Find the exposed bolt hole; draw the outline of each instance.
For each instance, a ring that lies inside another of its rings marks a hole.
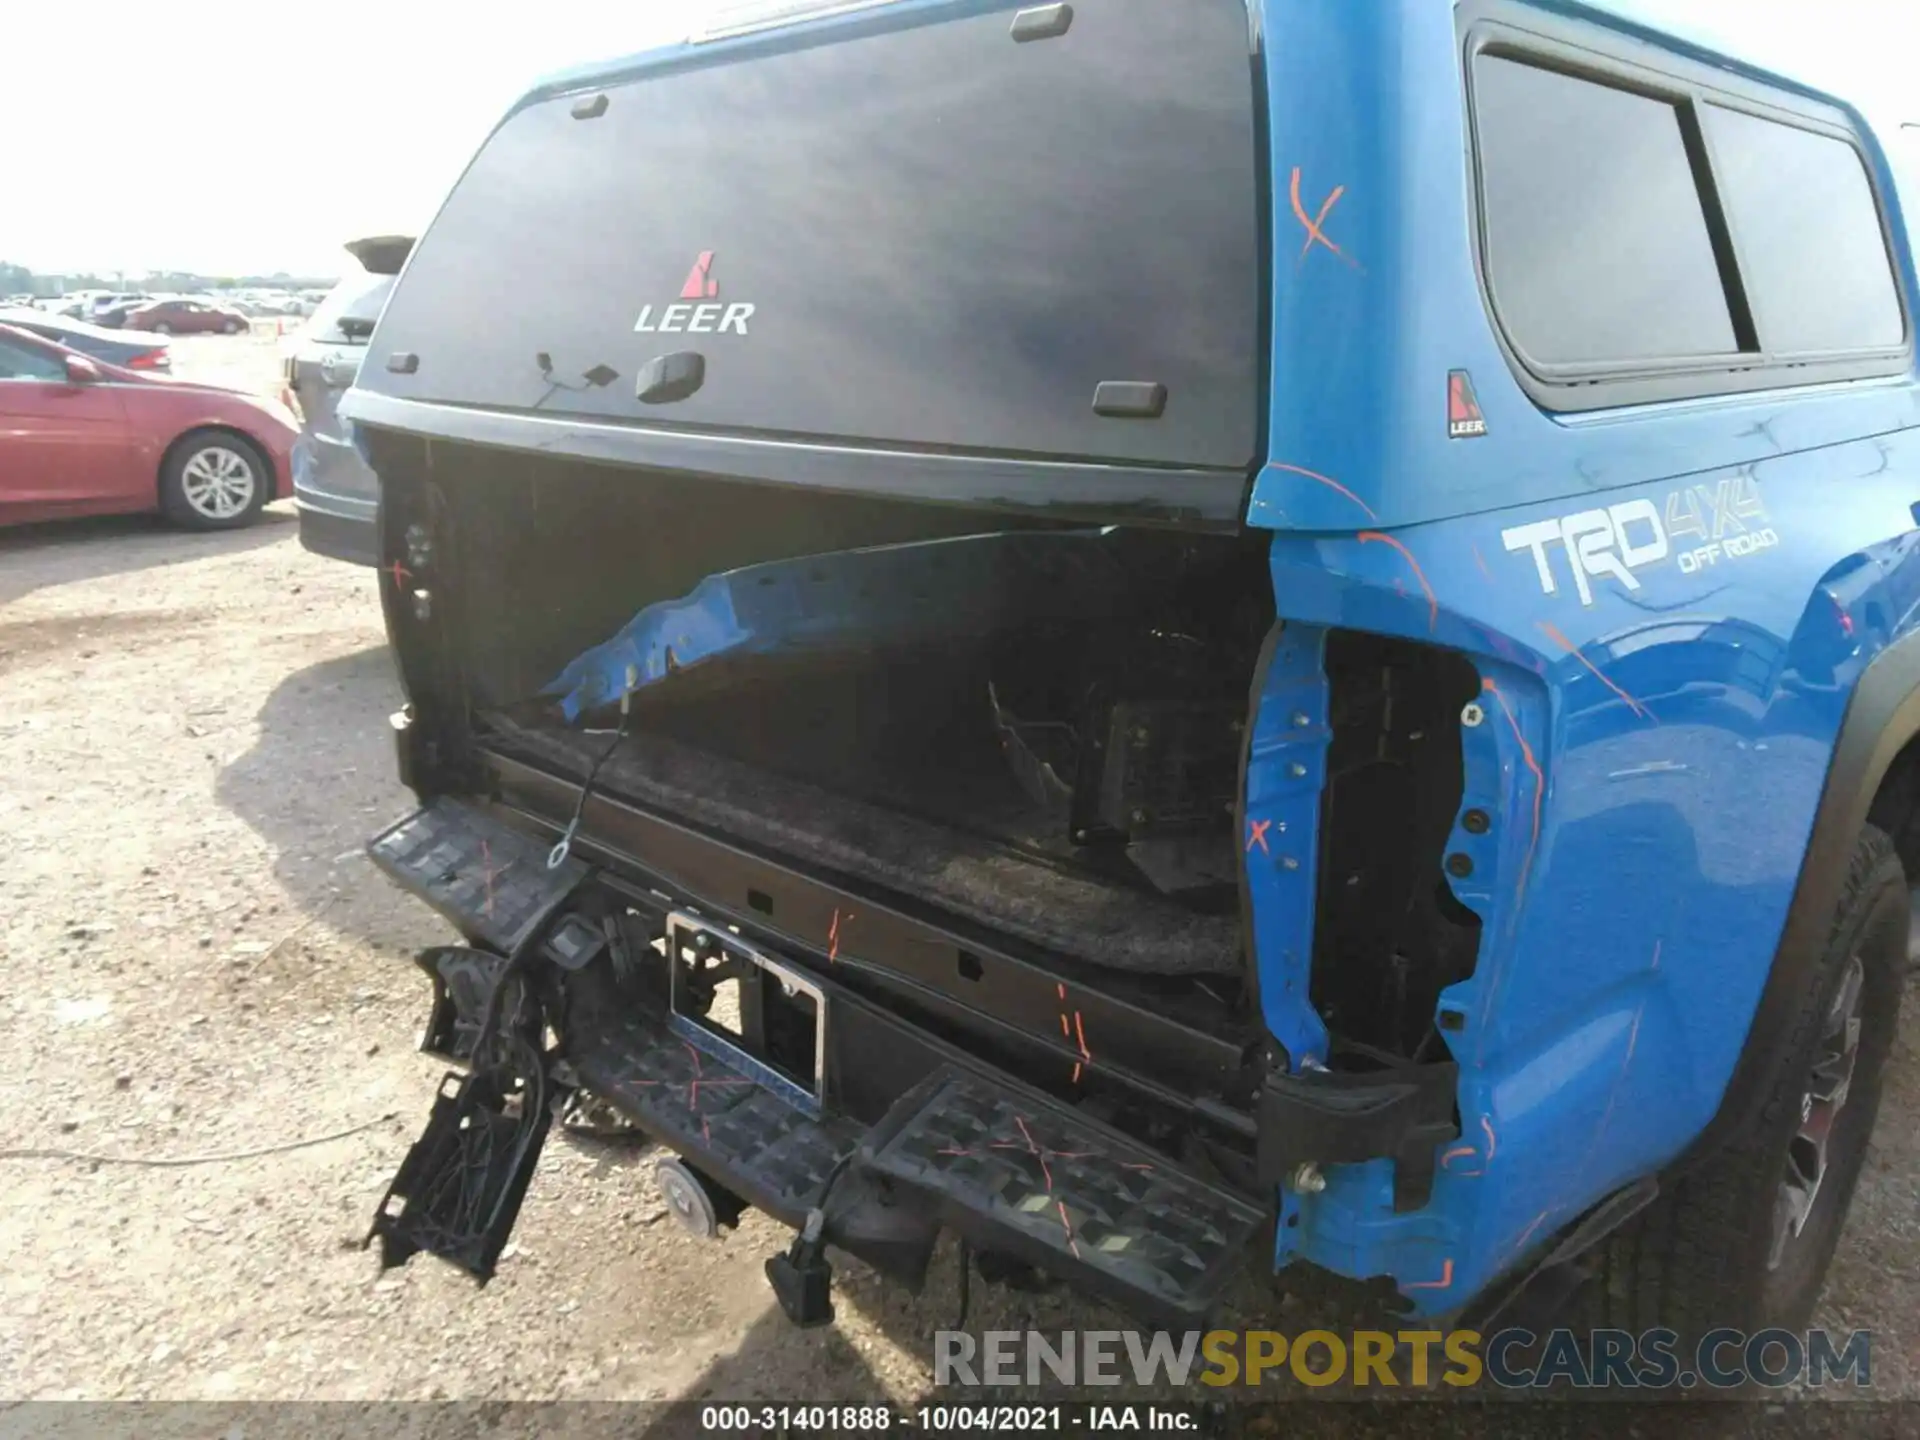
[[[762,914],[772,915],[774,911],[774,903],[772,897],[762,892],[750,888],[747,892],[747,901],[750,908]]]
[[[962,978],[971,981],[977,981],[983,978],[984,968],[979,956],[963,950],[958,952],[958,971]]]
[[[1480,835],[1487,833],[1490,827],[1490,818],[1485,810],[1475,808],[1467,811],[1462,820],[1463,827],[1469,834]]]
[[[1455,852],[1447,857],[1445,864],[1449,874],[1456,878],[1466,878],[1472,875],[1474,866],[1471,858],[1463,853]]]
[[[1438,1023],[1441,1030],[1449,1032],[1458,1032],[1464,1028],[1465,1018],[1463,1012],[1442,1009],[1438,1015]]]

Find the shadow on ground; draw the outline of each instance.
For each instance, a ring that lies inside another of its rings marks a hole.
[[[328,928],[384,947],[434,943],[421,932],[431,924],[425,908],[395,891],[363,858],[364,842],[411,809],[412,797],[398,783],[389,717],[403,702],[402,690],[387,647],[376,645],[291,673],[274,688],[257,715],[258,735],[252,747],[224,766],[214,788],[219,802],[259,834],[272,848],[274,875],[304,913],[323,916]]]
[[[1281,1371],[1281,1381],[1253,1389],[1189,1384],[1142,1389],[1130,1383],[1068,1386],[1049,1380],[1039,1387],[919,1386],[904,1405],[916,1430],[920,1405],[972,1408],[1006,1406],[1045,1409],[1027,1428],[1068,1433],[1124,1426],[1075,1414],[1081,1407],[1141,1404],[1183,1408],[1208,1436],[1286,1437],[1290,1440],[1350,1440],[1379,1436],[1472,1440],[1494,1433],[1521,1437],[1666,1436],[1727,1440],[1754,1434],[1754,1404],[1682,1405],[1677,1396],[1656,1402],[1583,1401],[1562,1391],[1549,1397],[1509,1397],[1484,1381],[1477,1389],[1359,1390],[1343,1384],[1315,1390],[1290,1382]],[[763,1407],[883,1404],[887,1393],[869,1360],[874,1333],[931,1368],[937,1331],[960,1328],[956,1286],[958,1250],[946,1239],[937,1254],[926,1294],[915,1299],[870,1277],[835,1287],[841,1324],[816,1330],[798,1331],[773,1306],[744,1332],[733,1352],[717,1359],[684,1391],[684,1404],[656,1412],[641,1434],[648,1440],[688,1440],[714,1432],[702,1412],[709,1405],[744,1406],[751,1416]],[[1059,1345],[1062,1332],[1145,1330],[1137,1320],[1057,1292],[1029,1296],[986,1285],[975,1275],[971,1312],[964,1327],[979,1343],[987,1331],[1041,1331]],[[1391,1328],[1380,1316],[1355,1319],[1320,1313],[1300,1301],[1289,1307],[1259,1279],[1235,1289],[1261,1300],[1255,1313],[1230,1304],[1214,1324],[1222,1328],[1273,1329],[1295,1337],[1310,1329]],[[1860,1432],[1844,1406],[1822,1406],[1814,1424],[1794,1434],[1850,1436]],[[1004,1433],[1008,1421],[950,1422],[985,1433]],[[1131,1427],[1146,1432],[1150,1423],[1137,1411]],[[1057,1428],[1049,1416],[1054,1405],[1064,1407]],[[1192,1377],[1206,1368],[1196,1355]],[[845,1328],[850,1313],[864,1324]]]
[[[267,509],[256,525],[233,531],[189,532],[170,527],[157,515],[115,516],[39,523],[0,530],[0,606],[48,585],[69,584],[215,556],[231,555],[287,539],[296,518],[285,505]]]

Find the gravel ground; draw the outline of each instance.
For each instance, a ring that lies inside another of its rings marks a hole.
[[[401,702],[369,574],[303,552],[284,504],[253,530],[220,536],[178,535],[144,519],[37,527],[0,536],[0,1028],[11,1063],[0,1076],[0,1151],[42,1147],[144,1159],[144,1165],[0,1158],[0,1399],[910,1399],[926,1394],[932,1333],[956,1317],[952,1253],[938,1256],[928,1295],[915,1300],[843,1265],[836,1328],[799,1333],[773,1308],[760,1265],[787,1235],[756,1216],[718,1244],[689,1238],[668,1220],[648,1178],[649,1154],[554,1135],[497,1279],[485,1289],[426,1259],[385,1275],[359,1244],[377,1199],[424,1115],[441,1068],[412,1050],[428,992],[406,957],[448,933],[424,908],[390,888],[359,856],[365,838],[409,807],[394,779],[384,717]],[[1879,1395],[1913,1395],[1920,1307],[1914,1107],[1920,1072],[1909,1026],[1820,1321],[1875,1329],[1873,1376]],[[1119,1317],[1057,1296],[1017,1296],[976,1285],[971,1328],[1114,1328]],[[180,373],[276,389],[274,336],[177,341]],[[1256,1283],[1234,1296],[1235,1322],[1285,1329],[1354,1318],[1310,1287],[1280,1295]],[[285,1153],[177,1169],[153,1166],[157,1158],[218,1154],[352,1129],[351,1135]]]

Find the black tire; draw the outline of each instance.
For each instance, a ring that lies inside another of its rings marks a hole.
[[[191,433],[173,444],[163,461],[159,481],[160,508],[171,522],[183,528],[198,530],[229,530],[253,523],[275,487],[272,467],[258,446],[246,438],[227,431],[204,430]],[[244,466],[250,477],[250,490],[241,501],[232,488],[239,483],[234,462]]]
[[[1747,1136],[1671,1178],[1663,1177],[1659,1198],[1596,1252],[1594,1276],[1577,1301],[1579,1326],[1640,1330],[1667,1325],[1689,1342],[1716,1327],[1804,1329],[1818,1299],[1864,1161],[1893,1041],[1905,975],[1909,903],[1906,878],[1889,836],[1868,825],[1856,843],[1838,912],[1793,1024],[1768,1069],[1773,1078],[1760,1119]],[[1845,1100],[1833,1113],[1821,1176],[1797,1234],[1775,1224],[1791,1154],[1808,1155],[1805,1141],[1797,1140],[1816,1084],[1816,1063],[1834,1071],[1829,1025],[1837,1002],[1843,1001],[1856,958],[1859,962],[1856,1042]]]

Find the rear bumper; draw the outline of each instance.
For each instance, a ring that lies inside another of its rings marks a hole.
[[[310,505],[302,496],[296,502],[301,544],[310,551],[325,557],[369,567],[378,565],[377,527],[375,515],[359,516],[338,514]]]
[[[981,1249],[1012,1256],[1153,1322],[1185,1327],[1203,1320],[1268,1214],[1252,1197],[1201,1179],[1164,1154],[957,1048],[816,970],[825,1016],[825,1094],[821,1104],[796,1103],[751,1056],[692,1031],[664,1002],[664,956],[645,939],[664,928],[669,902],[656,891],[608,892],[605,875],[572,860],[550,870],[543,843],[487,812],[441,799],[377,838],[370,853],[383,870],[493,951],[459,951],[460,965],[492,967],[498,984],[509,954],[561,1040],[543,1061],[523,1046],[529,1089],[584,1086],[724,1190],[799,1230],[817,1213],[823,1239],[917,1289],[941,1228],[952,1229]],[[492,1272],[545,1135],[544,1121],[520,1131],[525,1164],[498,1174],[498,1222],[486,1231],[454,1236],[431,1207],[441,1173],[460,1161],[459,1141],[477,1123],[508,1133],[513,1122],[489,1098],[512,1092],[489,1072],[444,1089],[426,1133],[407,1158],[374,1226],[388,1264],[423,1249],[454,1260],[484,1280]],[[461,1029],[459,989],[429,951],[437,1001],[427,1040],[444,1051]],[[562,915],[589,947],[547,941]],[[598,911],[600,928],[577,921]]]
[[[292,489],[296,504],[301,542],[310,551],[328,557],[371,567],[379,563],[377,527],[378,507],[377,480],[348,452],[344,457],[333,453],[345,447],[317,442],[311,435],[302,435],[294,444],[291,455]],[[364,473],[366,486],[342,485],[336,472],[349,462]]]

